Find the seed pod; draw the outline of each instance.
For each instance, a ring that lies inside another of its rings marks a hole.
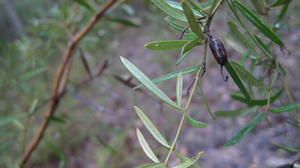
[[[214,57],[218,63],[219,65],[224,66],[227,62],[227,55],[226,50],[222,42],[218,39],[213,37],[214,36],[208,35],[209,39],[208,37],[209,42],[209,46],[212,52]]]
[[[228,79],[228,76],[227,76],[224,78],[222,70],[224,65],[228,62],[226,50],[222,42],[218,39],[213,37],[213,36],[208,33],[207,34],[208,36],[209,46],[213,55],[215,59],[221,67],[221,73],[224,80],[225,81],[229,80]]]

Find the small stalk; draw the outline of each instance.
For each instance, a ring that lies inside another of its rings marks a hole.
[[[189,106],[191,102],[191,100],[195,92],[196,87],[198,82],[199,82],[200,76],[203,70],[203,68],[200,68],[196,73],[195,78],[190,95],[189,96],[186,104],[184,110],[182,110],[183,113],[177,130],[176,134],[170,149],[164,163],[165,163],[166,167],[167,165],[169,160],[172,152],[173,152],[174,149],[178,139],[183,126],[183,123],[186,115],[188,111]]]

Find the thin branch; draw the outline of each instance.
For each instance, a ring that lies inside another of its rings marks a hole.
[[[61,96],[63,92],[59,92],[60,90],[64,90],[65,85],[66,87],[66,82],[62,79],[64,75],[68,65],[72,57],[73,52],[77,45],[80,41],[94,26],[98,20],[102,18],[106,11],[110,8],[115,4],[117,0],[110,0],[103,4],[103,5],[99,10],[90,20],[88,24],[77,33],[74,36],[69,42],[67,47],[64,53],[59,67],[56,74],[53,84],[51,95],[51,99],[49,105],[49,107],[45,114],[45,116],[36,133],[30,144],[26,150],[18,167],[22,167],[27,163],[31,156],[34,150],[35,150],[42,139],[47,128],[49,124],[49,122],[48,118],[54,114],[58,106],[60,99]],[[66,78],[68,78],[67,75]]]

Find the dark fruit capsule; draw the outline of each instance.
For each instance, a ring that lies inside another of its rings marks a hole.
[[[221,74],[225,82],[226,81],[228,80],[228,76],[227,76],[224,78],[222,70],[223,70],[223,66],[228,62],[226,50],[222,42],[218,39],[213,37],[212,35],[208,34],[208,36],[209,46],[213,55],[215,59],[221,67]]]
[[[209,35],[209,39],[208,37],[209,42],[209,46],[213,54],[213,55],[218,63],[219,65],[224,66],[227,62],[227,55],[226,50],[222,42],[218,39],[213,37],[214,36]]]

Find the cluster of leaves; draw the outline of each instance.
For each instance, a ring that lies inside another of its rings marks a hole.
[[[282,20],[292,0],[282,0],[270,1],[253,0],[250,2],[241,2],[237,0],[226,0],[226,5],[232,13],[234,18],[227,22],[229,29],[226,39],[226,43],[243,55],[239,61],[229,60],[225,67],[235,84],[240,89],[231,93],[232,99],[244,104],[244,108],[233,110],[219,110],[213,113],[218,117],[235,117],[243,115],[250,115],[251,119],[230,138],[224,145],[229,146],[237,143],[267,117],[266,115],[292,111],[291,114],[295,126],[300,121],[297,113],[293,113],[299,106],[299,104],[295,104],[292,99],[288,94],[287,86],[283,83],[282,86],[274,85],[274,81],[278,79],[283,81],[286,74],[284,67],[280,64],[276,58],[276,53],[271,49],[279,46],[282,50],[286,49],[284,43],[276,32],[281,26]],[[181,53],[179,58],[176,63],[177,65],[183,62],[193,48],[197,46],[204,45],[206,42],[205,34],[197,19],[205,16],[208,23],[218,9],[224,0],[212,0],[200,3],[195,0],[183,0],[181,3],[168,0],[151,0],[157,7],[167,15],[166,22],[171,28],[182,32],[188,30],[184,36],[187,40],[178,40],[156,41],[145,44],[145,47],[154,50],[166,50],[181,49]],[[207,125],[193,119],[187,114],[187,108],[181,107],[182,95],[182,81],[183,75],[188,73],[199,72],[203,67],[199,65],[195,65],[173,72],[152,80],[148,78],[145,74],[129,61],[121,56],[122,62],[132,75],[141,83],[136,88],[145,88],[155,96],[173,108],[183,112],[186,119],[192,126],[203,127]],[[139,117],[147,129],[158,142],[170,150],[169,154],[175,149],[171,147],[176,143],[177,136],[172,145],[165,139],[146,115],[138,107],[134,107]],[[156,156],[143,136],[139,129],[137,129],[137,135],[140,143],[145,153],[154,163],[147,164],[140,167],[167,167],[168,155],[165,162],[161,162]],[[162,91],[154,84],[177,77],[177,84],[176,91],[177,103],[173,101]],[[281,9],[275,21],[271,25],[260,17],[276,7]],[[202,152],[190,159],[183,159],[176,167],[184,168],[189,167],[194,164]],[[281,107],[273,107],[273,103],[280,98],[284,90],[290,98],[289,102],[281,101]],[[185,24],[190,25],[189,30],[185,29]],[[277,144],[283,149],[288,148]],[[251,70],[246,70],[248,65]],[[268,72],[265,77],[263,72]],[[177,132],[180,132],[181,124]],[[255,73],[260,72],[258,76]],[[198,73],[194,76],[197,78]],[[300,150],[292,148],[296,151]]]

